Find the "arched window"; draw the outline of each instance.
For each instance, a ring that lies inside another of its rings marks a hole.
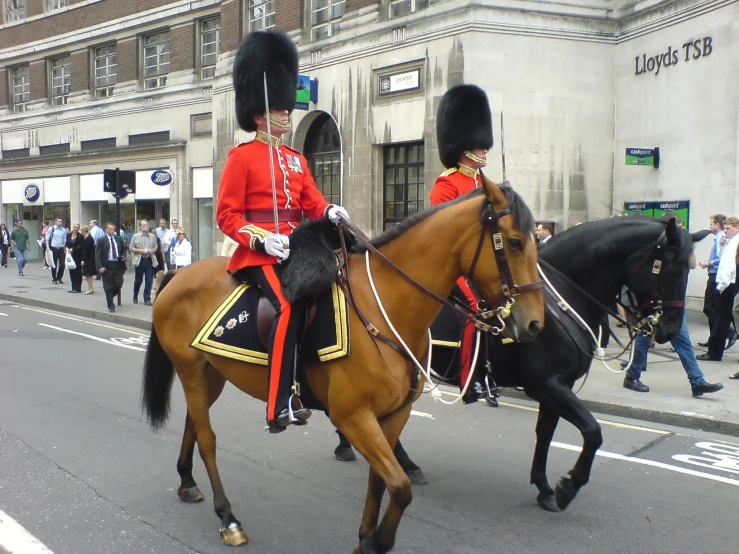
[[[317,117],[308,130],[305,142],[305,155],[308,161],[309,167],[318,187],[328,202],[339,205],[341,204],[341,191],[340,187],[341,169],[341,147],[339,131],[333,119],[326,112]]]

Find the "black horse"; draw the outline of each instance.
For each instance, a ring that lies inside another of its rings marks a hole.
[[[660,315],[654,328],[656,342],[665,343],[678,333],[684,313],[684,301],[693,243],[706,238],[708,231],[691,234],[675,225],[674,219],[666,223],[652,218],[635,216],[602,220],[579,225],[552,238],[540,255],[544,274],[566,303],[562,303],[550,289],[546,290],[546,326],[534,342],[509,344],[497,349],[497,361],[504,367],[517,386],[522,387],[528,396],[540,403],[536,430],[537,440],[529,479],[539,490],[537,501],[547,511],[561,511],[567,508],[581,487],[588,482],[596,453],[602,444],[602,435],[599,423],[572,390],[575,382],[589,371],[596,346],[591,335],[575,320],[573,312],[577,312],[597,337],[598,328],[606,313],[604,306],[610,306],[624,285],[635,295],[639,315],[644,323],[646,317]],[[560,418],[567,420],[579,430],[583,438],[583,449],[574,467],[552,488],[547,480],[546,465],[551,441]],[[394,452],[400,463],[415,483],[425,482],[422,472],[411,460],[399,441]],[[347,459],[352,446],[341,436],[336,458]],[[434,367],[438,371],[459,371],[455,368]]]

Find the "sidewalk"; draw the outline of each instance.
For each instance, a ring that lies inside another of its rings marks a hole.
[[[725,354],[723,362],[699,362],[708,382],[722,382],[726,389],[714,394],[693,399],[685,373],[676,354],[667,352],[670,345],[657,345],[656,349],[650,352],[648,370],[641,378],[651,389],[651,393],[636,393],[622,387],[623,376],[610,373],[601,362],[594,362],[587,381],[578,394],[594,412],[739,436],[739,381],[728,380],[728,376],[739,369],[739,343]],[[127,271],[122,294],[122,304],[113,314],[107,311],[101,281],[95,281],[95,295],[68,294],[70,280],[65,273],[63,285],[53,285],[48,271],[43,271],[40,261],[26,265],[25,278],[18,277],[14,260],[10,260],[8,269],[0,268],[0,299],[144,329],[150,329],[152,308],[141,303],[134,305],[132,299],[133,271]],[[694,344],[707,338],[708,334],[707,326],[697,314],[689,314],[689,325]],[[504,395],[514,398],[525,398],[524,394],[508,389]],[[613,339],[608,354],[619,353]],[[621,369],[617,360],[608,364],[615,370]],[[623,330],[617,329],[620,340],[626,342]],[[86,291],[86,282],[81,288]],[[581,383],[575,385],[576,392]]]

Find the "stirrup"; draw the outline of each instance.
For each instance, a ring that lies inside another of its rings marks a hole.
[[[311,410],[304,408],[299,396],[292,394],[289,399],[288,406],[289,424],[301,425],[305,425],[312,414]],[[294,402],[298,405],[293,409]]]
[[[492,380],[489,375],[486,375],[484,380],[486,389],[487,390],[487,394],[489,398],[497,398],[501,396],[502,387],[497,386],[493,380],[493,388],[490,387],[490,381]]]

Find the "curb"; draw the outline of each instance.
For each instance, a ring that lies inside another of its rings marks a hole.
[[[628,406],[593,400],[581,399],[590,412],[612,416],[630,418],[658,424],[676,426],[702,431],[739,437],[739,422],[727,421],[692,416],[682,414]],[[525,393],[510,389],[506,389],[501,396],[521,400],[533,401]]]
[[[79,316],[86,317],[98,320],[136,328],[147,331],[151,329],[151,321],[146,321],[139,318],[102,311],[73,307],[12,294],[0,293],[0,300],[36,307]]]

